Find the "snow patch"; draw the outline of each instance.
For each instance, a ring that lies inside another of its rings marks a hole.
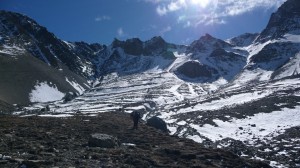
[[[11,55],[18,56],[16,55],[20,55],[20,54],[25,52],[25,51],[24,49],[19,47],[15,45],[11,46],[3,45],[1,49],[0,47],[0,53]]]
[[[69,42],[65,41],[62,41],[67,45],[68,45],[69,48],[74,49],[75,47],[75,45]]]
[[[83,93],[85,90],[82,86],[77,83],[73,81],[70,81],[66,76],[66,81],[75,89],[79,92],[80,95],[83,94]]]
[[[198,104],[193,107],[189,107],[184,109],[180,109],[177,113],[183,113],[198,110],[216,110],[221,109],[227,106],[232,106],[249,102],[263,98],[272,93],[270,92],[265,92],[258,91],[251,93],[247,93],[229,96],[229,97],[222,98],[218,100],[213,100],[213,101],[201,104]]]
[[[71,117],[74,115],[68,114],[54,114],[56,115],[49,114],[45,114],[43,115],[37,115],[40,117],[51,117],[60,118]]]
[[[65,95],[64,93],[60,92],[56,86],[49,86],[47,82],[43,82],[34,86],[34,88],[29,95],[30,102],[45,102],[54,101],[62,99]]]
[[[292,42],[299,43],[300,41],[300,35],[289,34],[285,34],[283,39],[279,41],[286,42]]]
[[[285,108],[280,111],[275,111],[271,113],[263,113],[255,114],[254,116],[248,117],[244,119],[233,119],[229,122],[225,122],[220,120],[213,120],[219,126],[217,127],[207,124],[206,123],[203,127],[193,124],[190,125],[191,127],[196,129],[200,134],[214,141],[220,140],[227,137],[243,141],[247,141],[251,144],[255,139],[261,139],[261,140],[265,138],[270,140],[271,138],[279,135],[283,133],[286,129],[300,125],[300,106],[298,106],[294,109]],[[195,141],[199,140],[196,137]],[[252,125],[255,123],[255,126]]]
[[[291,58],[289,62],[285,65],[281,68],[285,70],[280,73],[280,74],[275,77],[275,79],[279,79],[289,76],[297,75],[300,74],[300,52],[296,54],[296,56]]]

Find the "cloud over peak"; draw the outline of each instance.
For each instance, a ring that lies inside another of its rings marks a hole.
[[[188,27],[192,26],[196,27],[201,24],[203,25],[222,24],[226,24],[226,20],[230,17],[241,15],[248,12],[254,11],[255,9],[262,8],[268,9],[273,8],[277,8],[287,0],[243,0],[239,1],[233,0],[144,0],[145,2],[152,3],[156,5],[156,12],[159,16],[163,16],[176,12],[178,13],[178,19],[176,23],[183,24],[183,27]]]
[[[118,27],[117,34],[120,38],[121,37],[124,36],[124,32],[122,27],[120,27],[119,29]]]

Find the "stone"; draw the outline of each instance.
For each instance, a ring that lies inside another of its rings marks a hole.
[[[48,165],[48,166],[52,164],[53,162],[49,160],[26,160],[25,162],[24,160],[22,164],[27,168],[37,168],[42,166],[40,165]]]
[[[65,103],[70,101],[74,99],[76,96],[77,98],[77,94],[74,92],[70,92],[66,93],[66,94],[63,99],[63,100]]]
[[[46,152],[40,152],[40,155],[47,156],[55,157],[56,155],[54,153]]]
[[[137,144],[127,143],[122,143],[121,146],[131,146],[135,147],[136,145]]]
[[[167,125],[165,121],[158,117],[154,116],[147,120],[147,125],[155,128],[160,130],[164,132],[169,132],[168,128],[167,130]]]
[[[123,143],[122,142],[121,147],[128,148],[132,149],[136,147],[136,144],[128,143]]]
[[[118,142],[117,138],[110,135],[98,133],[94,133],[93,135],[92,133],[89,139],[88,144],[91,147],[95,147],[110,148],[114,148],[119,146],[119,142]]]
[[[7,164],[8,162],[8,160],[0,160],[0,165],[3,164]]]
[[[2,159],[5,160],[10,160],[11,158],[11,156],[9,156],[3,155]]]

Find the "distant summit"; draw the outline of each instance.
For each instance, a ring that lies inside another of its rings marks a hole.
[[[176,49],[177,47],[176,45],[168,43],[161,37],[159,36],[158,36],[151,38],[151,39],[144,42],[142,41],[138,38],[127,39],[126,41],[121,41],[115,38],[111,45],[113,49],[114,48],[122,48],[126,54],[138,56],[142,55],[147,56],[167,55],[169,49]],[[172,59],[172,57],[168,57],[171,59]]]
[[[227,47],[231,47],[232,46],[228,43],[220,39],[218,39],[208,34],[204,34],[206,35],[200,37],[199,39],[194,41],[188,46],[187,50],[191,52],[208,52],[214,49]]]
[[[246,33],[244,34],[243,34],[239,36],[232,38],[228,40],[227,41],[231,44],[235,46],[243,47],[251,45],[255,39],[259,36],[259,33]]]
[[[257,40],[261,40],[265,41],[269,39],[279,38],[288,33],[293,34],[300,34],[300,30],[299,32],[300,26],[300,1],[298,0],[287,0],[283,5],[279,7],[279,8],[276,12],[272,14],[267,26],[262,32],[260,36]]]

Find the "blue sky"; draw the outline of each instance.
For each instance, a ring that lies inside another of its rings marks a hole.
[[[97,42],[103,44],[109,44],[116,38],[123,40],[130,38],[137,37],[144,41],[156,36],[162,36],[166,41],[177,44],[189,44],[193,41],[198,39],[206,33],[221,39],[227,39],[247,32],[252,33],[257,32],[261,32],[266,25],[270,17],[271,13],[276,11],[281,4],[287,0],[0,0],[0,9],[22,13],[34,19],[41,25],[45,27],[59,38],[68,41],[84,41],[90,43]]]

